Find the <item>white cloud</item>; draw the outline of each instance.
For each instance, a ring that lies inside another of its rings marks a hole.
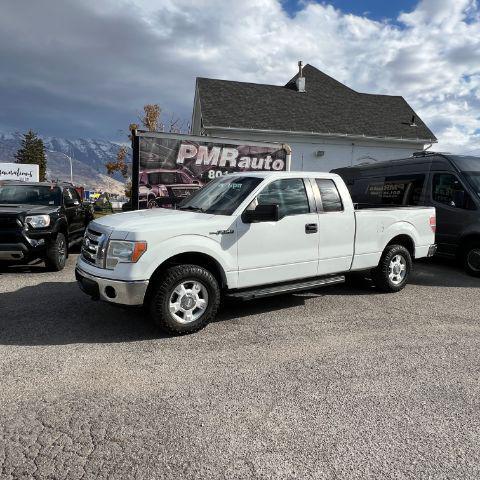
[[[279,84],[284,84],[296,71],[296,63],[299,59],[312,64],[356,90],[404,96],[440,139],[439,149],[456,151],[480,149],[480,23],[478,6],[474,0],[422,0],[412,12],[401,14],[395,23],[373,21],[367,18],[343,13],[324,3],[305,2],[293,18],[286,14],[278,0],[112,0],[84,2],[45,0],[43,6],[33,13],[27,36],[21,33],[16,24],[25,25],[26,17],[14,2],[5,5],[0,20],[0,55],[10,59],[3,63],[0,81],[7,103],[19,86],[30,96],[37,109],[46,113],[37,119],[48,123],[56,114],[61,116],[61,126],[71,119],[72,128],[82,128],[90,122],[112,126],[104,132],[113,132],[129,123],[137,108],[147,101],[157,102],[184,117],[190,117],[195,77],[200,76]],[[19,121],[29,113],[26,107],[15,111]],[[7,124],[0,112],[0,124]]]

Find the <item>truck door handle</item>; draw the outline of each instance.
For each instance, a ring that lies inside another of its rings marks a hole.
[[[318,226],[316,223],[312,223],[310,224],[306,224],[305,227],[305,233],[307,234],[314,233],[318,232]]]

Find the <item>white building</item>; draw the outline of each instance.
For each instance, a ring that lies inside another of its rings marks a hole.
[[[356,92],[310,65],[306,65],[285,86],[281,86],[201,78],[197,78],[192,123],[192,134],[251,140],[287,143],[292,149],[292,170],[307,170],[326,171],[340,167],[406,157],[432,143],[438,142],[436,137],[401,96],[376,95]]]

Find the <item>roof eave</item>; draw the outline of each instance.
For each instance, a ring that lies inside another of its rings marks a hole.
[[[371,136],[363,134],[333,133],[328,133],[301,131],[280,130],[247,128],[204,125],[204,130],[216,130],[235,131],[257,133],[284,134],[302,136],[310,136],[330,138],[346,138],[353,139],[376,140],[376,141],[385,140],[404,143],[436,143],[439,141],[435,138],[429,138],[394,137],[384,136]]]

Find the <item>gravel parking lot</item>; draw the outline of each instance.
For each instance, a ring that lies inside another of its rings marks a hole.
[[[480,343],[479,310],[480,280],[468,277],[449,262],[419,263],[409,286],[399,294],[389,295],[343,286],[224,307],[217,322],[196,334],[178,338],[161,336],[137,310],[125,310],[89,300],[74,284],[74,255],[61,274],[46,273],[42,266],[2,269],[0,276],[0,479],[46,478],[65,479],[95,478],[176,479],[456,479],[480,479],[479,351]]]

